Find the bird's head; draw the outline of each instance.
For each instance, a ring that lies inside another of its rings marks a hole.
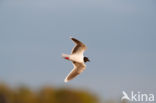
[[[84,57],[84,62],[89,62],[91,61],[87,58],[89,57]]]

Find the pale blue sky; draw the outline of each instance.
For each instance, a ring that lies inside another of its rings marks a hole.
[[[144,92],[156,93],[156,84],[155,80],[156,76],[156,6],[156,0],[76,0],[5,0],[1,0],[0,3],[0,81],[4,81],[11,85],[16,85],[25,84],[32,87],[38,87],[47,84],[58,86],[68,86],[80,88],[88,88],[95,92],[103,98],[116,97],[121,95],[122,90],[129,91],[134,90]],[[86,56],[90,57],[91,62],[87,64],[87,69],[79,76],[67,84],[63,82],[65,77],[73,67],[71,63],[61,58],[61,53],[69,53],[74,45],[68,37],[72,35],[85,43],[88,47],[88,49],[85,53]]]

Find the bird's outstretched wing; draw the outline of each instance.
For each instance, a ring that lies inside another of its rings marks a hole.
[[[74,38],[71,38],[72,41],[76,44],[74,48],[72,49],[71,54],[75,54],[78,53],[83,54],[84,52],[87,48],[85,44],[84,44],[80,41]]]
[[[67,82],[72,79],[78,75],[82,72],[83,72],[86,67],[87,66],[83,63],[73,62],[74,68],[73,69],[68,75],[65,79],[64,82]]]

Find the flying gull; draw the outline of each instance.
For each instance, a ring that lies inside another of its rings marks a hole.
[[[70,55],[66,54],[62,54],[62,57],[67,60],[72,61],[72,63],[74,67],[73,69],[68,75],[65,79],[64,82],[69,82],[67,81],[71,80],[82,72],[86,69],[86,67],[85,63],[91,61],[87,58],[89,57],[84,57],[84,55],[83,55],[85,51],[87,48],[85,44],[84,44],[80,41],[76,39],[71,37],[70,39],[75,43],[75,46],[72,50]]]

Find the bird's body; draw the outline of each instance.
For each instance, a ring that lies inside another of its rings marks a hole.
[[[83,58],[85,57],[83,55],[75,54],[68,55],[66,54],[62,54],[63,57],[68,60],[77,62],[82,63],[84,62]]]
[[[74,42],[76,45],[72,50],[71,54],[70,55],[66,54],[62,54],[63,58],[64,58],[68,60],[72,61],[72,63],[74,67],[73,69],[68,75],[65,79],[64,81],[67,82],[72,79],[85,70],[86,67],[85,62],[89,61],[89,60],[86,56],[85,58],[83,54],[87,47],[81,42],[78,40],[74,38],[71,38]]]

